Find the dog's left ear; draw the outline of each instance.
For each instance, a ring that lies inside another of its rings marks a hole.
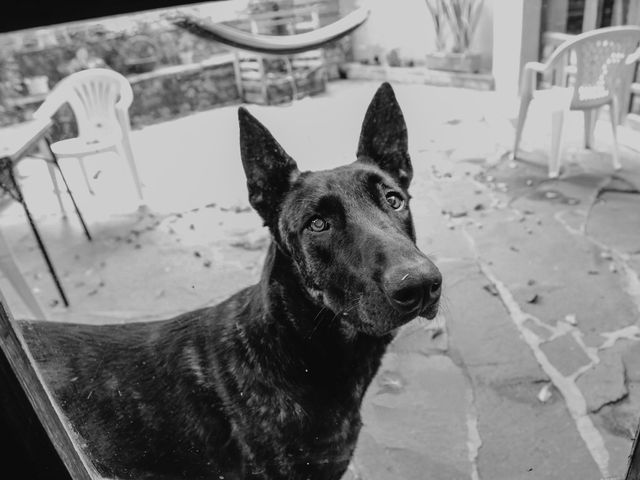
[[[275,228],[275,221],[278,217],[282,200],[299,173],[296,163],[285,151],[266,128],[242,106],[238,111],[241,157],[246,177],[250,203],[263,219],[266,226]]]
[[[366,112],[361,131],[357,153],[358,161],[375,164],[395,178],[404,189],[408,188],[413,175],[413,171],[408,151],[407,127],[403,115],[390,83],[385,82],[377,90]]]

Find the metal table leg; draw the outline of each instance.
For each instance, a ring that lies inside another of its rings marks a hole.
[[[14,199],[22,204],[24,210],[40,250],[62,300],[65,306],[68,307],[69,303],[50,258],[31,213],[23,196],[20,188],[13,171],[13,164],[10,158],[5,158],[0,159],[0,170],[5,178],[9,180],[9,185],[3,185]]]
[[[63,172],[60,166],[57,158],[51,148],[50,140],[46,136],[44,139],[45,142],[52,161],[60,173],[62,179],[68,194],[71,199],[73,206],[84,231],[85,235],[90,242],[92,238],[86,224],[74,198]]]

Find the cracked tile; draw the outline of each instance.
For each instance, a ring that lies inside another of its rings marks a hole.
[[[600,362],[582,375],[577,379],[576,383],[582,392],[587,403],[587,410],[592,413],[599,411],[604,405],[617,402],[623,399],[629,394],[626,386],[625,369],[622,361],[616,353],[608,351],[600,352]]]

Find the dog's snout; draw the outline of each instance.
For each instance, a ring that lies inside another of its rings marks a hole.
[[[442,283],[442,275],[431,261],[427,260],[416,265],[398,265],[388,270],[384,276],[383,288],[392,306],[401,313],[419,313],[437,302],[440,296]]]
[[[409,285],[400,288],[394,291],[390,292],[389,296],[392,303],[395,308],[400,311],[405,312],[417,311],[420,308],[424,301],[425,292],[422,285]]]

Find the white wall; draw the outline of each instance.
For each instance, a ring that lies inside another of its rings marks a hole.
[[[371,59],[374,53],[386,53],[399,47],[402,57],[413,59],[417,64],[424,63],[424,58],[426,54],[435,50],[435,34],[431,16],[424,0],[340,0],[342,12],[346,13],[356,6],[367,5],[370,9],[369,19],[353,34],[355,59],[360,60],[366,58]],[[483,54],[486,64],[490,69],[491,54],[493,47],[493,29],[492,25],[493,11],[493,0],[485,0],[481,17],[474,36],[472,51]]]

